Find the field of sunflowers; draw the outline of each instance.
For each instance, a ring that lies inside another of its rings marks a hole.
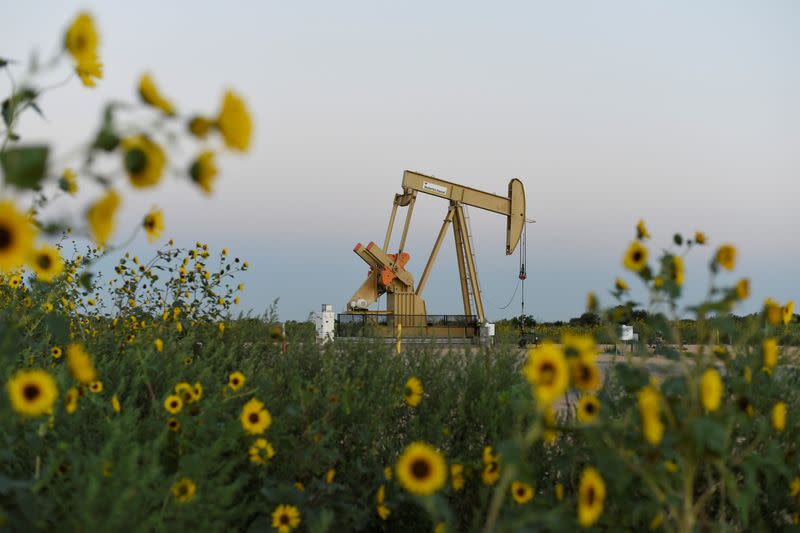
[[[197,154],[183,163],[187,183],[211,194],[216,179],[215,149],[247,151],[253,126],[243,97],[228,90],[216,114],[182,116],[147,73],[138,82],[139,103],[107,105],[95,135],[69,164],[57,167],[48,145],[28,145],[16,126],[21,113],[38,112],[40,70],[65,68],[89,88],[101,80],[100,34],[90,14],[82,13],[69,22],[58,55],[21,73],[0,57],[0,67],[17,78],[1,109],[5,127],[0,151],[3,185],[0,207],[0,419],[0,529],[108,531],[148,530],[335,531],[572,531],[580,529],[675,531],[765,531],[798,529],[800,514],[799,393],[797,321],[792,302],[765,301],[761,315],[745,323],[729,315],[751,292],[747,278],[726,285],[718,274],[736,271],[737,249],[728,243],[712,247],[705,234],[675,235],[673,247],[653,258],[646,223],[639,222],[620,264],[650,294],[645,326],[664,337],[666,364],[655,374],[637,362],[651,356],[643,342],[610,365],[601,367],[595,335],[578,329],[560,331],[558,338],[524,351],[509,343],[456,352],[425,344],[396,347],[372,340],[317,345],[312,334],[282,330],[273,311],[257,318],[234,313],[243,286],[236,277],[250,265],[227,249],[216,250],[200,241],[186,247],[169,241],[145,258],[123,254],[109,280],[97,273],[96,262],[121,248],[113,244],[118,229],[160,239],[165,215],[157,208],[144,215],[138,228],[116,228],[115,217],[123,198],[114,185],[126,180],[137,189],[155,186],[178,161],[173,152]],[[604,311],[590,293],[586,309],[602,319],[593,331],[608,337],[635,312],[628,282],[619,278],[611,289],[617,305]],[[44,216],[49,201],[79,195],[84,179],[100,183],[106,192],[90,202],[82,220],[53,222]],[[706,300],[692,304],[682,301],[685,254],[707,254],[711,282]],[[685,351],[681,317],[693,316],[693,352]],[[157,118],[139,122],[125,115],[134,107]],[[110,161],[122,169],[118,176],[106,170]]]

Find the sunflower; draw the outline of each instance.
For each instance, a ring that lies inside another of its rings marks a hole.
[[[391,510],[385,505],[385,485],[381,484],[376,494],[376,511],[383,521],[387,520],[390,514],[391,514]]]
[[[657,389],[653,386],[649,385],[640,390],[638,394],[638,404],[644,437],[649,442],[654,445],[659,444],[663,438],[664,426],[660,418],[661,408],[661,396]]]
[[[246,151],[250,144],[252,132],[252,121],[244,102],[240,97],[231,91],[227,91],[224,96],[221,110],[216,121],[216,125],[222,135],[225,145],[230,149],[241,151]]]
[[[164,230],[164,217],[163,210],[153,208],[144,218],[142,224],[147,234],[148,242],[153,243],[160,238]]]
[[[163,405],[168,412],[172,414],[176,414],[182,410],[183,404],[183,400],[179,396],[175,395],[169,395],[165,400]]]
[[[396,466],[397,479],[403,488],[413,494],[426,496],[435,493],[444,486],[447,476],[447,466],[443,456],[429,444],[422,442],[413,442],[404,450],[398,459]]]
[[[97,373],[90,357],[80,344],[72,344],[67,347],[67,361],[71,372],[74,378],[80,383],[86,385],[97,379]]]
[[[522,371],[529,382],[535,386],[535,394],[540,404],[544,406],[548,405],[565,392],[568,386],[568,367],[566,359],[562,350],[554,344],[546,342],[528,352],[528,359]]]
[[[242,410],[240,418],[242,426],[247,433],[252,434],[262,434],[270,427],[272,420],[271,415],[262,402],[254,398],[245,404]]]
[[[598,366],[581,358],[576,358],[569,361],[573,384],[578,389],[585,392],[590,392],[598,390],[602,384],[602,376]]]
[[[418,406],[422,399],[423,393],[423,387],[421,381],[415,377],[410,377],[406,383],[405,388],[404,399],[406,404],[412,407]]]
[[[198,138],[202,139],[206,138],[213,124],[212,120],[202,116],[196,115],[191,118],[188,123],[188,129],[191,134]]]
[[[265,438],[258,438],[250,447],[248,453],[250,461],[259,464],[265,464],[275,455],[275,451],[271,444]]]
[[[56,383],[53,377],[43,370],[35,369],[26,371],[19,371],[7,382],[7,390],[12,408],[19,413],[26,416],[37,416],[52,413],[52,409],[58,394]]]
[[[623,292],[628,291],[629,287],[627,283],[623,280],[621,278],[617,277],[615,281],[615,287],[618,291]]]
[[[596,523],[602,513],[606,492],[606,487],[603,479],[597,470],[591,467],[587,467],[582,472],[579,484],[578,511],[578,518],[579,522],[582,527],[588,527]]]
[[[495,484],[498,480],[500,476],[500,454],[493,454],[492,447],[488,446],[484,448],[482,458],[484,465],[482,473],[482,480],[485,485],[490,486]]]
[[[122,144],[124,151],[124,165],[133,186],[137,188],[144,188],[156,185],[161,180],[166,161],[166,157],[161,147],[142,134],[123,139]]]
[[[203,387],[201,383],[197,382],[193,386],[192,390],[193,396],[193,401],[195,402],[199,401],[202,397],[203,393]]]
[[[53,357],[57,359],[61,357],[62,355],[62,351],[60,347],[56,346],[52,347],[54,348],[51,348],[50,352]]]
[[[72,414],[76,411],[80,394],[79,390],[75,387],[71,387],[67,392],[65,396],[65,410],[68,414]]]
[[[99,380],[94,380],[96,381],[92,381],[89,385],[89,389],[91,392],[96,394],[102,392],[103,388],[103,383]]]
[[[327,471],[325,476],[325,480],[327,484],[331,484],[332,483],[334,479],[336,474],[336,470],[332,468]]]
[[[146,73],[141,76],[138,89],[140,97],[146,103],[162,111],[167,115],[172,116],[176,113],[172,103],[162,96],[149,73]]]
[[[185,503],[192,499],[196,494],[196,484],[189,478],[184,477],[172,486],[171,491],[176,500],[180,503]]]
[[[31,267],[36,274],[37,278],[45,282],[50,283],[63,271],[64,264],[57,248],[50,245],[44,245],[33,252],[30,261]]]
[[[176,385],[174,389],[176,395],[178,395],[182,400],[184,404],[190,404],[194,402],[194,393],[192,385],[186,382],[181,382]]]
[[[800,477],[795,477],[790,483],[790,497],[800,500]]]
[[[623,264],[628,269],[635,272],[640,272],[647,266],[648,252],[648,248],[638,241],[632,241],[624,256]]]
[[[534,495],[532,486],[524,482],[518,481],[514,481],[511,485],[511,491],[512,497],[517,504],[524,504],[533,499]]]
[[[198,185],[204,193],[209,194],[213,192],[213,185],[218,172],[214,160],[214,152],[207,150],[200,153],[190,166],[189,175],[194,183]]]
[[[91,205],[87,212],[87,217],[92,238],[99,246],[104,246],[113,233],[115,226],[114,218],[121,203],[121,199],[118,193],[112,190],[108,190],[104,196]]]
[[[593,336],[587,335],[564,334],[561,338],[561,343],[563,344],[564,354],[569,358],[577,357],[592,363],[596,360],[597,354],[597,349],[596,342]]]
[[[177,418],[173,417],[171,417],[167,422],[167,426],[170,431],[174,432],[178,432],[180,429],[180,423]]]
[[[558,439],[559,433],[555,428],[557,423],[557,418],[555,409],[551,405],[544,407],[542,414],[545,429],[543,431],[543,439],[544,443],[549,445],[554,443]]]
[[[719,373],[714,368],[709,368],[702,375],[700,386],[700,394],[703,407],[710,412],[716,411],[720,406],[724,390],[724,386]]]
[[[77,175],[73,169],[66,168],[63,173],[59,181],[59,185],[61,189],[69,194],[74,196],[78,191]]]
[[[770,372],[774,369],[777,364],[778,358],[778,345],[776,339],[772,338],[767,338],[762,342],[763,360],[763,365],[764,369]]]
[[[685,272],[684,262],[682,256],[673,256],[670,269],[670,278],[677,286],[682,286],[684,282]]]
[[[8,284],[12,289],[16,289],[21,285],[22,281],[21,277],[17,275],[14,275],[9,279]]]
[[[781,432],[785,429],[786,423],[787,409],[787,405],[783,402],[777,402],[773,407],[771,411],[771,420],[772,426],[776,432]]]
[[[597,310],[598,305],[598,300],[596,294],[593,292],[588,292],[586,299],[586,307],[587,311],[593,312]]]
[[[120,413],[121,411],[121,405],[118,397],[115,393],[112,397],[111,401],[112,407],[115,413]]]
[[[595,395],[583,395],[579,400],[576,408],[577,410],[577,418],[580,422],[591,423],[595,421],[599,415],[601,408],[600,402]]]
[[[648,239],[651,237],[646,227],[644,220],[639,220],[636,228],[637,232],[637,240],[643,240]]]
[[[780,305],[775,300],[771,298],[767,298],[764,302],[764,311],[763,311],[767,321],[768,322],[773,325],[779,325],[782,320],[782,309]]]
[[[701,245],[705,245],[707,241],[706,235],[702,232],[699,231],[695,232],[695,237],[694,239],[696,244]]]
[[[451,484],[454,491],[458,492],[462,490],[465,484],[464,473],[464,469],[463,465],[454,463],[450,467],[450,472]]]
[[[37,232],[29,217],[17,210],[13,202],[6,200],[0,202],[0,273],[10,273],[23,265],[30,255]]]
[[[735,287],[735,294],[737,299],[743,300],[749,297],[750,291],[750,286],[749,279],[745,278],[741,278],[737,283]]]
[[[715,263],[730,271],[734,269],[737,253],[737,249],[733,246],[729,244],[724,244],[718,248],[715,257]]]
[[[94,59],[97,55],[97,50],[99,43],[99,35],[96,29],[93,18],[85,11],[78,14],[69,27],[65,35],[64,44],[66,49],[77,63]]]
[[[278,530],[279,533],[288,533],[293,529],[299,527],[301,520],[300,513],[296,506],[288,505],[278,505],[272,514],[272,527]]]
[[[791,321],[793,317],[794,311],[794,301],[789,301],[781,308],[782,314],[782,320],[784,325],[788,325]]]
[[[75,64],[75,72],[80,78],[84,86],[89,87],[95,87],[96,83],[94,78],[101,79],[103,75],[103,65],[97,56],[89,57]]]
[[[234,371],[229,376],[228,386],[234,391],[238,390],[243,387],[246,381],[245,375],[239,371]]]

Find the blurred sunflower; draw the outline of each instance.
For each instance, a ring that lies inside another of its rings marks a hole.
[[[214,161],[214,152],[207,150],[200,153],[196,159],[192,163],[189,169],[189,175],[193,182],[197,184],[205,194],[210,194],[213,192],[213,187],[218,171]]]
[[[494,485],[499,480],[500,474],[500,454],[493,454],[492,447],[488,446],[483,449],[482,459],[484,466],[482,473],[482,480],[485,485],[490,486]]]
[[[99,60],[97,56],[86,59],[77,63],[74,70],[81,80],[84,86],[89,87],[95,87],[96,83],[94,78],[101,79],[103,75],[103,65]]]
[[[278,505],[272,514],[272,527],[276,529],[279,533],[288,533],[293,529],[297,528],[301,523],[301,516],[297,507],[290,505]]]
[[[79,13],[67,29],[64,40],[64,47],[74,59],[76,71],[85,85],[91,87],[95,85],[93,77],[102,78],[101,64],[98,58],[99,35],[96,29],[93,18],[86,11]]]
[[[734,269],[736,260],[737,250],[735,247],[729,244],[724,244],[718,248],[715,257],[715,263],[730,271]]]
[[[784,325],[788,325],[791,321],[793,317],[794,313],[794,301],[789,301],[781,308],[782,314],[782,320]]]
[[[579,400],[576,409],[576,414],[578,421],[585,423],[591,423],[595,421],[599,415],[601,408],[600,402],[596,396],[592,395],[583,395]]]
[[[65,396],[65,411],[69,414],[73,414],[77,410],[78,400],[80,395],[80,391],[75,387],[71,387],[67,392]]]
[[[259,438],[251,445],[248,451],[249,458],[251,462],[259,464],[266,464],[276,453],[272,445],[264,438]]]
[[[196,484],[189,478],[184,477],[172,486],[171,491],[176,500],[180,503],[185,503],[191,500],[196,494]]]
[[[224,96],[222,106],[216,121],[216,125],[222,135],[225,145],[230,149],[241,151],[246,151],[250,144],[252,132],[252,120],[244,102],[238,95],[231,91],[227,91]]]
[[[240,389],[245,384],[246,380],[245,376],[242,372],[238,371],[233,371],[229,376],[228,386],[235,391]]]
[[[514,481],[511,485],[511,491],[512,497],[517,504],[524,504],[530,501],[534,496],[534,494],[532,486],[524,482],[518,481]]]
[[[97,376],[95,368],[89,355],[80,344],[70,344],[67,348],[67,359],[68,365],[73,376],[79,383],[86,385],[96,380]]]
[[[115,393],[111,400],[112,408],[116,414],[121,412],[121,405],[118,397]]]
[[[164,230],[164,217],[163,210],[153,208],[144,218],[142,224],[146,232],[148,238],[148,242],[153,243],[160,238]]]
[[[741,300],[748,299],[750,292],[750,286],[749,279],[743,278],[738,281],[735,287],[735,294],[737,299]]]
[[[31,266],[37,277],[39,279],[50,284],[63,270],[64,264],[58,249],[54,246],[45,244],[33,252],[30,261]]]
[[[569,381],[568,370],[568,365],[562,350],[554,344],[547,342],[528,351],[527,362],[523,368],[523,372],[527,380],[535,386],[535,394],[538,401],[542,406],[548,405],[563,394],[567,389]]]
[[[146,73],[141,76],[139,83],[138,91],[141,98],[144,102],[162,111],[167,115],[171,116],[175,115],[175,110],[173,104],[162,95],[158,89],[149,73]]]
[[[69,194],[74,196],[78,191],[77,175],[74,170],[68,168],[64,170],[64,171],[60,180],[59,181],[59,185],[61,189]]]
[[[786,403],[782,402],[777,402],[773,407],[771,411],[771,422],[773,429],[777,432],[782,432],[785,428],[786,424],[787,408]]]
[[[211,119],[198,115],[191,117],[188,123],[188,129],[191,134],[200,139],[205,139],[213,125],[213,121]]]
[[[695,243],[699,245],[705,245],[707,241],[706,236],[703,232],[699,231],[695,232]]]
[[[597,522],[603,511],[604,502],[606,494],[606,487],[603,479],[597,470],[591,467],[587,467],[582,472],[579,484],[578,509],[578,520],[580,525],[585,528],[590,526]]]
[[[648,252],[648,248],[638,241],[633,241],[629,246],[624,256],[623,263],[626,269],[636,272],[640,272],[647,266]]]
[[[386,521],[391,513],[391,511],[385,504],[385,485],[381,484],[376,494],[376,510],[378,514],[382,520]]]
[[[464,475],[464,467],[460,464],[455,463],[450,465],[450,472],[451,484],[454,491],[458,492],[462,490],[464,486],[465,482]]]
[[[778,347],[777,340],[773,338],[767,338],[762,342],[763,362],[763,366],[766,371],[770,372],[777,366],[778,356]]]
[[[194,390],[192,385],[186,382],[181,382],[176,385],[174,389],[176,395],[178,395],[182,400],[184,404],[190,404],[194,402]]]
[[[178,432],[180,429],[180,422],[175,417],[171,417],[167,422],[167,426],[170,431],[174,432]]]
[[[670,269],[670,278],[677,286],[682,286],[684,282],[685,272],[684,262],[682,257],[677,255],[672,257]]]
[[[447,467],[444,457],[434,448],[429,444],[422,442],[414,442],[408,445],[397,460],[396,468],[397,478],[402,487],[412,494],[425,496],[435,493],[444,486],[447,476]]]
[[[183,401],[179,396],[175,395],[169,395],[165,400],[163,405],[168,412],[172,414],[176,414],[181,411],[183,405]]]
[[[137,135],[123,139],[122,144],[124,152],[124,166],[129,176],[132,185],[137,188],[144,188],[154,186],[160,182],[166,162],[166,157],[161,147],[144,135]]]
[[[94,380],[96,381],[92,381],[89,385],[89,390],[93,393],[97,394],[103,391],[103,385],[102,381],[98,380]]]
[[[90,206],[87,212],[87,216],[90,232],[93,239],[98,245],[105,246],[115,229],[115,220],[116,213],[121,203],[121,199],[118,193],[112,190],[108,190],[105,195]]]
[[[589,362],[582,358],[575,358],[570,360],[570,365],[572,381],[575,387],[580,390],[586,392],[590,392],[598,390],[602,384],[602,375],[597,365]]]
[[[423,395],[423,387],[421,381],[415,377],[410,377],[405,385],[405,392],[404,397],[405,403],[412,407],[418,406],[422,399]]]
[[[648,239],[651,237],[646,227],[644,220],[639,220],[636,228],[637,236],[637,240],[643,240]]]
[[[7,390],[12,408],[17,412],[25,416],[38,416],[52,413],[52,409],[58,394],[56,383],[53,377],[43,370],[35,369],[17,372],[7,383]]]
[[[648,385],[639,391],[638,396],[638,405],[642,426],[643,435],[648,442],[655,445],[659,444],[663,438],[664,426],[661,420],[661,396],[657,389],[652,385]]]
[[[54,348],[51,348],[50,352],[53,357],[57,359],[61,357],[62,355],[62,351],[60,347],[56,346],[52,347]]]
[[[629,287],[627,283],[622,279],[618,277],[615,281],[615,287],[618,291],[623,292],[628,291]]]
[[[767,298],[764,302],[764,314],[766,318],[767,322],[773,325],[779,325],[782,320],[782,314],[783,312],[781,306],[775,300],[771,298]]]
[[[0,273],[10,273],[24,264],[30,255],[37,232],[29,217],[18,210],[11,200],[0,201]]]
[[[724,386],[718,371],[712,368],[708,368],[702,375],[700,386],[700,391],[701,401],[705,409],[710,412],[716,411],[720,406],[724,390]]]
[[[591,335],[586,335],[565,333],[561,338],[561,342],[563,345],[564,355],[569,358],[578,357],[593,364],[597,356],[597,348],[595,338]]]
[[[254,398],[245,404],[242,410],[240,418],[242,426],[247,433],[252,434],[262,434],[270,427],[272,420],[271,415],[262,402]]]

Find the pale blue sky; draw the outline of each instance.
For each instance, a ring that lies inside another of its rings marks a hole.
[[[405,167],[494,192],[503,192],[512,176],[525,182],[530,217],[527,309],[542,320],[580,315],[588,289],[603,295],[622,270],[620,259],[639,217],[648,220],[656,248],[669,245],[673,231],[705,230],[713,244],[732,241],[741,251],[736,275],[751,276],[754,296],[742,311],[754,311],[765,296],[800,300],[800,102],[800,4],[793,2],[696,1],[518,2],[83,2],[3,2],[0,29],[0,55],[24,59],[36,43],[47,54],[60,40],[64,25],[83,7],[94,13],[101,32],[106,75],[94,92],[74,83],[45,97],[46,122],[29,116],[21,130],[34,138],[52,138],[63,151],[95,128],[100,103],[109,98],[134,99],[137,77],[147,69],[182,111],[215,111],[223,88],[232,87],[244,95],[255,117],[255,139],[248,156],[222,156],[218,194],[208,200],[186,183],[166,183],[154,190],[129,194],[122,224],[133,225],[153,203],[165,208],[168,234],[184,245],[201,239],[251,260],[242,306],[260,311],[279,296],[282,317],[300,319],[326,302],[340,310],[367,273],[352,249],[356,242],[382,241],[393,197]],[[516,284],[517,257],[505,257],[503,218],[472,211],[473,230],[489,318],[499,318],[519,312],[517,304],[501,312]],[[407,249],[413,255],[408,267],[418,278],[447,206],[427,197],[418,202]],[[429,313],[460,312],[452,240],[448,239],[426,289]],[[688,259],[687,292],[695,299],[705,292],[709,248]],[[144,256],[148,246],[142,237],[133,247]]]

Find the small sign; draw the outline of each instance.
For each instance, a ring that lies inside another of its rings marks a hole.
[[[622,324],[621,329],[620,340],[625,341],[630,341],[634,340],[633,326],[623,325]]]
[[[447,188],[436,184],[431,182],[423,181],[423,189],[445,195],[447,194]]]

